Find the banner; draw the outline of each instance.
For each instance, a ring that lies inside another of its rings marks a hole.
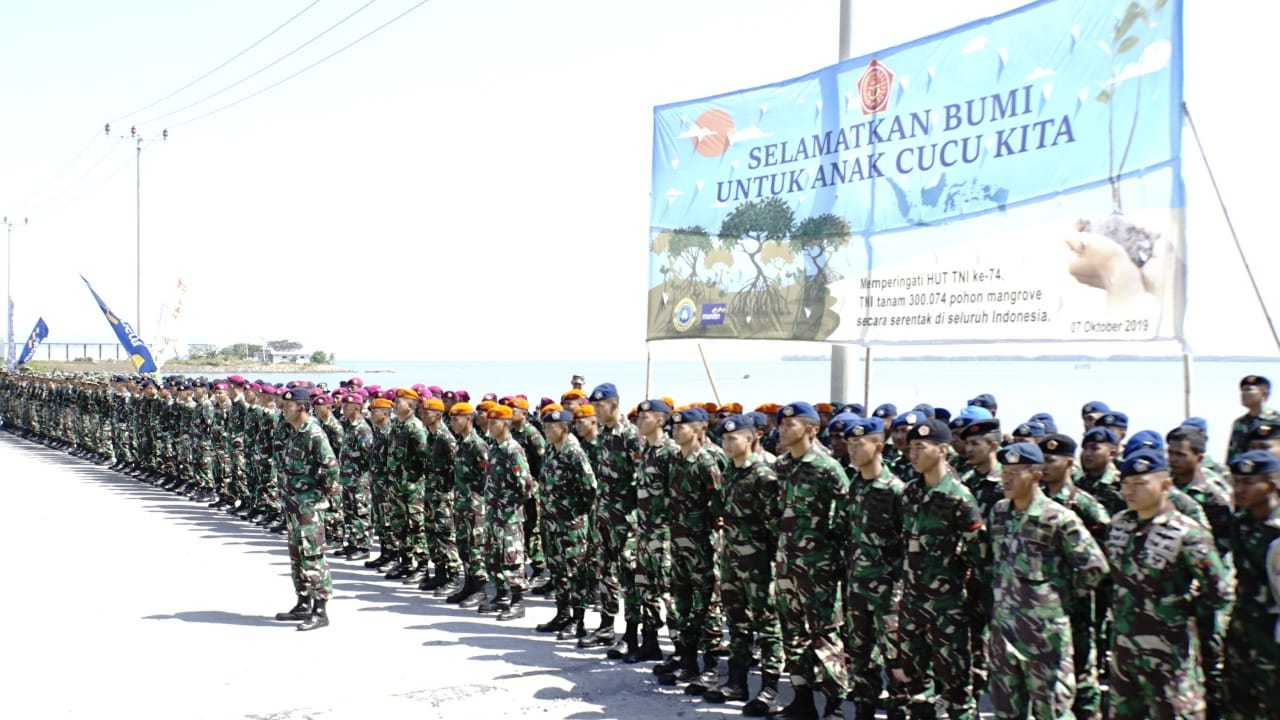
[[[142,373],[149,373],[156,372],[157,368],[146,345],[134,331],[131,325],[123,321],[112,312],[92,287],[88,280],[81,276],[116,335],[119,341],[129,354],[137,372]]]
[[[48,327],[42,317],[38,319],[31,333],[17,362],[17,366],[24,365],[32,359],[38,346],[48,337],[49,332]]]
[[[1184,203],[1180,161],[1182,76],[1181,0],[1048,0],[780,83],[655,109],[647,339],[702,337],[818,340],[868,345],[1031,341],[1161,340],[1181,338],[1185,299]]]
[[[184,307],[187,289],[182,279],[178,278],[176,290],[176,299],[172,304],[162,307],[159,318],[158,327],[159,339],[153,357],[157,369],[161,369],[171,356],[177,355],[180,350],[178,342],[180,321]]]

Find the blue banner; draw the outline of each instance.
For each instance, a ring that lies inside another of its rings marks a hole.
[[[649,339],[704,337],[825,340],[863,344],[1168,339],[1181,337],[1185,282],[1181,164],[1181,0],[1044,0],[1013,11],[779,83],[655,109],[650,234]]]
[[[81,276],[116,335],[119,341],[129,354],[130,358],[138,373],[151,373],[156,372],[157,368],[146,345],[134,331],[131,325],[123,321],[113,313],[92,287],[88,280]]]
[[[48,327],[43,318],[39,318],[36,323],[32,331],[16,364],[20,366],[30,361],[33,357],[37,348],[48,336],[49,332]]]

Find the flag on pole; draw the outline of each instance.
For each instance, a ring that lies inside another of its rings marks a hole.
[[[177,298],[172,305],[163,307],[160,314],[158,326],[159,339],[153,356],[157,369],[162,368],[167,361],[173,357],[177,356],[181,349],[178,332],[186,296],[187,288],[183,280],[179,277],[176,290]]]
[[[151,373],[158,370],[146,345],[133,329],[129,323],[125,322],[113,313],[92,287],[88,280],[81,276],[116,335],[119,341],[129,354],[130,358],[139,373]]]
[[[26,342],[21,355],[17,361],[16,365],[20,366],[30,361],[34,356],[36,350],[41,343],[48,337],[49,331],[48,327],[43,318],[39,318],[36,323]]]

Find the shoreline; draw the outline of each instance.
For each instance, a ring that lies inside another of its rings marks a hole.
[[[229,374],[282,373],[348,373],[357,374],[360,372],[334,365],[306,364],[272,364],[251,363],[229,364],[211,364],[176,362],[168,362],[155,374],[197,374],[225,376]],[[62,371],[124,374],[132,374],[136,372],[132,363],[125,360],[105,362],[38,361],[29,362],[25,367],[35,372]]]

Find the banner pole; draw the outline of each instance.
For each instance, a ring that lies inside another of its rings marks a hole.
[[[719,405],[721,401],[712,372],[701,343],[696,344],[712,390],[713,395],[717,405]]]
[[[869,417],[871,412],[871,402],[870,398],[871,386],[871,380],[872,358],[871,348],[869,346],[865,348],[864,367],[864,407]]]
[[[652,365],[652,355],[650,346],[648,342],[646,342],[646,370],[645,393],[645,399],[652,397],[652,382],[653,378]]]
[[[832,345],[830,367],[830,401],[843,404],[847,401],[849,385],[848,378],[849,358],[847,345]],[[853,0],[840,0],[839,17],[838,60],[843,61],[852,56],[851,37],[851,24]],[[868,374],[870,361],[870,349],[866,349]],[[864,396],[870,392],[864,386]]]
[[[1191,355],[1185,352],[1182,354],[1183,366],[1184,398],[1184,417],[1191,417],[1191,395],[1192,391],[1191,380]]]

